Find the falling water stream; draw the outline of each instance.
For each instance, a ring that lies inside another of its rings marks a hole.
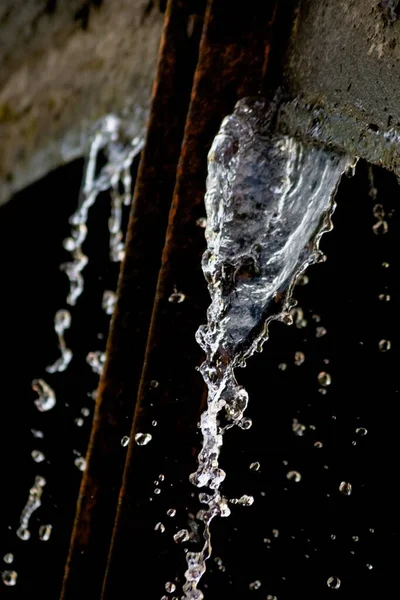
[[[244,416],[248,401],[248,393],[236,381],[235,368],[245,366],[246,359],[261,348],[268,335],[268,323],[274,319],[290,322],[291,294],[298,276],[319,257],[319,241],[323,233],[331,229],[331,216],[334,209],[334,195],[343,172],[353,164],[351,159],[328,149],[306,144],[299,140],[276,132],[276,110],[261,99],[244,99],[237,103],[234,114],[225,118],[209,152],[206,204],[207,220],[206,235],[207,249],[203,257],[203,268],[212,302],[207,312],[207,324],[199,328],[196,338],[207,356],[200,369],[208,389],[207,408],[201,416],[200,425],[203,438],[196,472],[189,478],[197,487],[208,489],[198,495],[205,507],[198,515],[204,526],[204,545],[200,551],[186,553],[187,567],[183,589],[186,600],[201,600],[204,596],[198,585],[206,569],[206,560],[212,555],[210,524],[216,516],[227,517],[230,513],[229,502],[251,505],[254,499],[246,495],[234,500],[224,497],[219,489],[226,475],[218,463],[225,432],[236,425],[245,429],[252,425]]]
[[[63,241],[63,246],[71,254],[71,260],[60,265],[60,269],[66,273],[69,281],[69,291],[65,302],[73,310],[84,290],[84,270],[88,263],[83,247],[88,234],[87,224],[89,212],[101,192],[110,191],[111,209],[108,225],[109,233],[109,258],[111,262],[118,263],[124,258],[124,239],[122,222],[123,214],[123,206],[128,206],[132,199],[132,186],[131,167],[134,159],[142,149],[144,137],[144,131],[130,140],[123,122],[114,115],[108,115],[97,124],[92,138],[77,210],[70,217],[71,235]],[[60,355],[55,362],[44,369],[51,378],[67,370],[73,358],[73,352],[67,345],[65,337],[67,331],[71,328],[73,319],[70,310],[62,308],[56,312],[54,319],[54,329],[57,336]],[[30,489],[28,499],[20,515],[20,522],[16,532],[18,537],[25,541],[30,538],[29,523],[32,514],[42,505],[42,497],[46,480],[42,475],[36,475],[34,484]],[[57,379],[50,379],[51,383],[41,378],[37,378],[32,381],[32,389],[39,395],[33,402],[40,412],[46,412],[53,409],[57,403]],[[88,353],[86,361],[96,375],[100,376],[104,367],[105,353],[99,349]],[[116,293],[112,290],[105,290],[102,299],[102,308],[107,315],[112,315],[116,300]],[[8,586],[16,586],[18,573],[14,571],[3,571],[2,576],[3,583]],[[39,538],[46,542],[51,536],[52,524],[42,524],[39,530]],[[73,451],[76,455],[74,462],[77,468],[84,472],[86,466],[85,458],[77,451]],[[33,449],[31,456],[37,464],[46,460],[42,452]],[[43,438],[45,434],[41,431],[31,430],[35,438]],[[82,416],[89,416],[90,410],[84,406],[81,411]],[[103,167],[99,168],[101,153],[106,161]],[[79,426],[83,424],[83,418],[79,417],[74,423]],[[14,559],[13,555],[9,553],[5,555],[11,557],[10,564]]]

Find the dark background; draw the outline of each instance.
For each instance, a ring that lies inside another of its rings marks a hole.
[[[397,507],[398,373],[398,252],[395,241],[399,235],[398,188],[395,176],[374,167],[377,201],[385,206],[389,228],[387,235],[375,236],[367,163],[360,162],[354,178],[344,177],[339,190],[334,232],[324,235],[321,246],[328,260],[308,270],[309,284],[296,287],[295,295],[304,312],[305,328],[273,323],[263,353],[252,358],[236,375],[251,395],[247,415],[254,421],[250,431],[232,430],[226,434],[220,462],[228,475],[222,491],[230,498],[250,494],[256,498],[253,507],[232,506],[232,517],[212,522],[214,552],[201,586],[209,600],[223,597],[292,599],[298,597],[319,600],[326,598],[384,597],[396,584],[398,525]],[[67,374],[46,375],[44,368],[58,356],[52,317],[63,305],[69,282],[57,266],[68,258],[61,241],[69,234],[68,216],[75,210],[84,163],[78,161],[49,175],[0,209],[1,303],[2,404],[0,441],[2,506],[0,520],[1,557],[7,552],[15,553],[14,564],[0,567],[18,571],[18,583],[13,589],[0,585],[0,596],[25,599],[29,596],[53,599],[58,597],[81,476],[74,462],[74,450],[85,453],[94,404],[87,395],[97,383],[84,359],[89,350],[102,349],[106,340],[96,337],[107,330],[108,317],[101,310],[102,290],[114,287],[118,270],[108,264],[108,199],[102,195],[90,215],[88,240],[84,251],[92,258],[86,272],[87,288],[77,308],[72,310],[73,328],[65,334],[75,358]],[[165,582],[179,578],[177,596],[184,568],[183,547],[172,542],[173,532],[187,526],[187,509],[197,510],[196,490],[187,484],[186,459],[179,465],[179,450],[172,442],[171,421],[160,418],[158,428],[167,428],[142,454],[143,463],[137,493],[143,516],[153,524],[145,538],[133,540],[127,552],[139,597],[157,599],[163,595]],[[14,533],[36,473],[47,478],[42,507],[32,515],[30,541],[22,542]],[[39,413],[34,405],[31,379],[42,376],[58,389],[58,404],[51,412]],[[54,528],[49,542],[38,541],[38,526],[50,522]],[[319,371],[328,371],[333,381],[322,396],[317,379]],[[80,429],[74,422],[85,405],[92,412]],[[38,465],[29,456],[34,448],[44,451],[47,461]],[[155,480],[161,472],[166,476],[162,494],[154,496]],[[382,354],[377,347],[380,339],[391,339],[391,351]],[[351,497],[338,491],[341,480],[353,485]],[[291,430],[293,418],[306,427],[301,437]],[[337,590],[328,589],[327,578],[340,577],[341,587]],[[296,470],[302,475],[299,483],[286,479],[289,470]],[[302,366],[293,364],[296,350],[306,354]],[[43,429],[46,438],[36,441],[29,429]],[[164,535],[152,530],[157,521],[167,526]],[[318,325],[327,328],[323,338],[314,336]],[[259,460],[260,472],[250,471],[249,464]],[[164,514],[169,507],[178,510],[175,518]],[[259,579],[261,588],[252,591],[248,585]],[[369,430],[364,437],[355,432],[360,426]],[[391,301],[383,302],[377,296],[390,293]],[[288,364],[283,372],[277,365]]]

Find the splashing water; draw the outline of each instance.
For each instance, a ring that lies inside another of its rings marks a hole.
[[[28,500],[20,516],[20,524],[16,535],[23,540],[28,540],[30,537],[30,533],[28,528],[30,519],[34,511],[36,511],[41,505],[41,498],[46,481],[43,477],[37,476],[34,483],[29,492]]]
[[[122,124],[119,118],[113,115],[109,115],[99,123],[91,145],[78,208],[69,219],[72,226],[71,236],[64,241],[64,246],[71,254],[72,260],[63,264],[59,267],[66,273],[70,283],[70,289],[67,299],[67,303],[74,307],[84,288],[84,279],[82,273],[88,262],[88,258],[84,253],[82,248],[88,232],[87,223],[89,210],[101,192],[111,189],[111,216],[109,220],[110,244],[110,260],[116,262],[123,259],[122,205],[129,205],[131,201],[132,189],[132,180],[130,172],[130,168],[134,159],[143,147],[143,136],[136,136],[126,145],[121,139],[121,130]],[[96,177],[96,170],[99,154],[102,149],[108,161]],[[122,184],[123,192],[119,191]]]
[[[206,569],[206,561],[211,554],[210,522],[217,516],[225,517],[231,513],[226,500],[219,490],[226,473],[219,467],[219,457],[225,431],[236,425],[242,425],[244,412],[248,402],[248,393],[236,382],[234,368],[245,366],[245,362],[256,350],[260,351],[267,336],[267,324],[273,319],[292,322],[288,311],[292,308],[291,293],[296,280],[307,267],[319,258],[318,245],[323,233],[331,228],[331,216],[334,207],[333,198],[342,173],[351,163],[349,158],[326,149],[305,145],[299,140],[273,131],[275,108],[268,109],[265,101],[246,99],[238,102],[233,115],[226,117],[213,143],[208,158],[207,192],[205,198],[207,221],[206,233],[207,249],[203,257],[203,268],[211,298],[211,304],[207,312],[207,325],[199,328],[196,338],[207,356],[200,369],[208,388],[208,405],[200,420],[203,442],[198,458],[198,468],[189,478],[198,487],[208,487],[211,493],[201,495],[200,500],[208,506],[198,514],[204,526],[204,544],[200,552],[186,553],[187,568],[182,592],[187,600],[201,600],[204,596],[197,586]]]
[[[62,372],[66,370],[72,359],[72,352],[66,345],[64,334],[65,330],[69,329],[71,325],[71,315],[69,311],[65,310],[58,310],[54,319],[54,325],[55,331],[58,337],[58,345],[61,355],[54,363],[45,369],[49,373]]]

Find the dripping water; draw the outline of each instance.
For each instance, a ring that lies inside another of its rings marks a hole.
[[[236,424],[244,428],[252,425],[244,417],[249,395],[236,381],[234,369],[245,366],[246,359],[261,348],[268,335],[267,324],[275,318],[290,323],[291,295],[295,282],[307,267],[319,258],[319,241],[323,233],[331,229],[331,217],[334,207],[333,197],[342,174],[351,164],[349,158],[324,148],[306,145],[297,139],[274,131],[275,108],[268,108],[263,100],[243,99],[236,105],[234,114],[225,118],[209,152],[207,187],[205,201],[207,216],[206,236],[207,246],[202,265],[212,302],[207,312],[207,324],[199,328],[196,338],[207,356],[200,369],[208,389],[207,408],[201,417],[200,424],[203,439],[196,472],[189,477],[198,488],[207,487],[210,493],[201,493],[198,499],[207,506],[197,516],[203,523],[204,545],[200,551],[186,553],[187,567],[183,589],[186,600],[201,600],[204,596],[198,585],[206,569],[206,561],[212,552],[210,525],[215,516],[227,517],[230,513],[228,501],[219,490],[226,474],[220,467],[219,458],[225,432]],[[245,495],[229,503],[251,505],[252,497]]]

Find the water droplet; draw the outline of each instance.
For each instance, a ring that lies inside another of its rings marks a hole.
[[[305,356],[303,352],[297,351],[295,354],[294,358],[294,362],[296,366],[300,366],[305,360]]]
[[[258,462],[254,462],[250,464],[249,469],[252,471],[259,471],[260,467],[260,463]]]
[[[196,220],[196,225],[202,228],[205,228],[207,224],[207,221],[205,217],[201,217]]]
[[[298,423],[300,422],[296,419],[292,419],[292,431],[298,436],[303,436],[305,431],[306,431],[306,427],[304,424]]]
[[[387,262],[383,262],[382,265],[382,267],[386,269],[390,267],[390,264]]]
[[[124,447],[128,446],[130,439],[128,436],[123,436],[121,440],[121,444],[123,448]]]
[[[83,418],[79,417],[74,420],[74,421],[77,427],[82,427],[84,424],[84,422]]]
[[[292,470],[286,474],[286,476],[288,480],[296,482],[296,483],[301,481],[302,476],[301,475],[298,471]]]
[[[8,553],[4,555],[3,559],[6,564],[10,564],[12,563],[14,559],[14,555],[12,553]]]
[[[159,423],[155,420],[153,420],[151,424],[153,427],[156,427],[158,424]]]
[[[159,495],[161,493],[161,489],[159,488],[155,488],[154,490],[154,494],[157,495]]]
[[[391,342],[392,341],[383,339],[381,340],[380,340],[378,345],[381,352],[386,352],[390,350],[391,348]]]
[[[341,585],[341,580],[337,577],[329,577],[327,581],[327,585],[332,589],[339,589]]]
[[[355,542],[358,542],[359,541],[359,537],[357,536],[352,536],[352,540]]]
[[[318,448],[322,448],[323,447],[323,443],[321,441],[317,441],[314,443],[314,447]]]
[[[158,478],[160,481],[164,481],[165,480],[165,476],[164,474],[160,474],[158,477]]]
[[[165,590],[169,593],[175,592],[176,588],[175,584],[171,582],[167,582],[165,585]]]
[[[316,337],[319,338],[320,338],[326,335],[327,333],[327,332],[326,328],[322,326],[318,326],[316,329]]]
[[[21,540],[26,541],[30,539],[30,532],[27,528],[23,527],[19,527],[16,532],[16,534]]]
[[[324,371],[323,371],[318,374],[318,383],[323,386],[325,387],[330,385],[331,383],[331,378],[330,374]]]
[[[152,435],[148,433],[137,433],[135,436],[135,441],[138,445],[143,446],[148,444],[152,439]]]
[[[278,367],[281,371],[285,371],[287,368],[287,364],[285,363],[280,363],[278,366]]]
[[[165,527],[163,523],[159,522],[155,525],[155,531],[159,531],[160,533],[164,533],[165,531]]]
[[[45,456],[41,451],[37,450],[33,450],[31,453],[32,460],[33,459],[36,463],[40,463],[44,461],[45,460]]]
[[[181,292],[175,291],[169,296],[168,301],[171,303],[181,303],[185,300],[186,296]]]
[[[90,414],[90,409],[86,407],[84,407],[81,409],[81,413],[84,417],[88,417]]]
[[[318,391],[321,395],[325,395],[327,394],[327,390],[324,388],[319,388]]]
[[[182,543],[188,541],[190,538],[189,533],[186,529],[182,529],[175,533],[173,537],[175,543]]]
[[[308,284],[309,282],[309,277],[306,275],[302,275],[298,277],[296,281],[296,285],[304,286]]]
[[[44,436],[43,432],[39,430],[31,429],[31,432],[34,437],[39,439],[43,439],[44,437]]]
[[[255,580],[255,581],[249,584],[249,589],[252,590],[258,590],[261,586],[262,584],[260,580]]]
[[[279,530],[277,529],[272,529],[272,533],[275,538],[278,538],[279,536]]]
[[[278,600],[277,596],[275,596],[268,594],[266,600]]]
[[[366,564],[366,566],[368,570],[372,570],[373,569],[373,565],[369,564]]]
[[[156,380],[151,380],[149,386],[151,389],[155,389],[159,386],[159,382]]]
[[[247,430],[251,428],[252,426],[252,420],[249,418],[243,418],[239,423],[239,427],[244,430]]]
[[[108,315],[112,315],[114,311],[114,309],[117,299],[117,294],[113,291],[109,290],[105,290],[103,294],[102,303],[102,308],[105,312]]]
[[[343,494],[347,496],[350,496],[352,493],[352,485],[351,483],[342,481],[339,486],[339,491]]]
[[[2,572],[2,579],[3,583],[7,586],[15,586],[17,582],[18,573],[15,571],[6,570]]]
[[[52,531],[52,525],[50,524],[44,524],[46,525],[41,525],[39,529],[39,539],[42,541],[47,541],[50,539]]]
[[[336,540],[336,536],[337,535],[333,534],[330,536],[332,540]]]
[[[382,220],[377,221],[372,227],[373,231],[376,235],[383,235],[387,233],[388,231],[388,225],[387,221],[382,219]]]
[[[378,297],[380,301],[389,302],[391,300],[391,296],[388,294],[381,293]]]
[[[74,465],[82,472],[86,470],[86,461],[84,457],[80,456],[78,456],[74,461]]]
[[[40,412],[45,412],[52,409],[56,403],[56,399],[55,394],[52,388],[42,379],[34,379],[32,382],[32,389],[39,394],[39,398],[33,401]]]
[[[238,499],[237,503],[243,506],[251,506],[254,502],[254,497],[246,494],[244,494]]]
[[[170,517],[175,517],[176,515],[176,509],[172,508],[170,509],[168,509],[166,514]]]
[[[361,436],[363,436],[367,435],[368,431],[367,429],[363,427],[356,428],[355,432]]]

